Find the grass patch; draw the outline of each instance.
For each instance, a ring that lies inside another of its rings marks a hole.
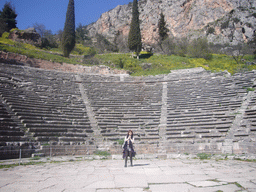
[[[91,64],[102,64],[114,68],[122,69],[130,71],[132,76],[143,76],[165,74],[169,74],[172,70],[183,69],[201,67],[212,72],[218,72],[226,70],[230,73],[233,74],[237,72],[246,71],[256,70],[256,65],[246,65],[246,62],[254,62],[254,55],[248,55],[244,56],[245,63],[237,64],[234,59],[230,56],[222,54],[213,54],[212,59],[208,60],[201,58],[192,58],[188,56],[167,55],[153,54],[146,52],[141,52],[143,58],[139,59],[133,58],[131,53],[117,53],[95,54],[97,53],[96,49],[90,47],[86,47],[78,43],[72,53],[71,51],[72,56],[69,58],[63,57],[61,49],[57,48],[49,49],[48,50],[39,48],[29,44],[15,42],[9,39],[8,40],[9,33],[4,33],[0,40],[0,51],[9,52],[25,55],[28,57],[61,63],[78,64],[84,65]],[[87,60],[92,56],[95,62]],[[254,91],[253,87],[248,89],[247,91]],[[87,59],[83,59],[82,55]]]
[[[45,162],[38,162],[30,161],[32,162],[23,163],[17,164],[19,163],[7,165],[0,165],[0,169],[6,169],[13,168],[18,166],[22,166],[35,165],[39,165],[47,163]]]
[[[234,158],[234,160],[241,161],[252,162],[256,162],[256,159],[244,159],[238,158]]]
[[[256,65],[247,66],[246,64],[237,64],[231,56],[220,54],[213,54],[213,58],[210,60],[206,60],[202,58],[197,58],[183,57],[175,55],[158,55],[156,54],[148,58],[138,60],[133,58],[131,54],[117,54],[107,53],[109,54],[97,55],[96,56],[101,62],[103,64],[113,68],[120,68],[119,66],[126,70],[129,70],[133,76],[151,75],[164,74],[169,74],[172,70],[183,69],[201,67],[212,72],[218,72],[226,70],[230,73],[233,74],[240,71],[241,69],[245,69],[249,71],[256,69]],[[245,56],[245,61],[254,61],[253,56],[249,55]],[[142,64],[144,63],[150,63],[151,67],[147,69],[143,69]]]
[[[241,188],[243,188],[239,183],[235,182],[234,184],[238,187]]]
[[[34,160],[40,160],[42,158],[38,156],[35,156],[29,159]]]
[[[210,154],[203,153],[199,153],[198,155],[197,153],[197,157],[201,160],[205,160],[210,159],[212,155]]]
[[[124,139],[120,139],[116,141],[120,144],[118,145],[121,145],[121,147],[124,143]]]
[[[106,151],[102,151],[98,150],[94,152],[94,155],[102,156],[106,156],[104,157],[109,156],[112,155],[108,152]]]
[[[250,87],[244,87],[242,88],[247,90],[247,92],[254,91],[255,91],[255,89]]]

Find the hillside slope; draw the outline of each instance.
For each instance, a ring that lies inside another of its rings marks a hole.
[[[207,36],[210,42],[222,44],[227,43],[236,44],[241,41],[246,42],[252,39],[256,26],[256,1],[252,0],[139,0],[139,6],[142,38],[144,43],[151,44],[156,42],[158,29],[157,25],[161,12],[163,12],[167,23],[167,27],[170,31],[170,35],[177,37],[192,36],[192,37]],[[87,28],[91,37],[97,33],[101,34],[111,41],[113,41],[117,33],[127,37],[129,30],[129,25],[131,20],[132,2],[127,5],[119,5],[115,8],[102,14],[98,21],[89,25]]]

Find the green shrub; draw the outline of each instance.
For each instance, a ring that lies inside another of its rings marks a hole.
[[[4,39],[8,39],[9,38],[9,34],[11,33],[5,32],[2,34],[2,38]]]
[[[225,21],[227,22],[223,22],[221,25],[221,29],[225,29],[228,28],[229,24],[229,21]]]
[[[124,139],[120,139],[116,142],[120,143],[118,144],[122,146],[124,143]]]
[[[210,51],[208,42],[206,38],[197,38],[199,39],[194,39],[190,44],[188,47],[188,54],[190,57],[199,58],[203,58],[208,60],[212,59],[212,55]]]
[[[238,18],[233,18],[234,23],[236,23],[240,22],[240,19]]]
[[[213,27],[209,27],[211,28],[208,28],[207,32],[207,36],[209,34],[214,34],[215,33],[215,29]]]
[[[102,156],[109,156],[112,155],[108,152],[106,151],[102,151],[98,150],[94,152],[95,155]]]
[[[204,160],[209,159],[211,158],[211,154],[202,153],[198,153],[200,154],[197,154],[197,158],[198,156],[200,160]]]
[[[143,59],[151,57],[153,54],[154,53],[143,51],[141,51],[139,57]]]

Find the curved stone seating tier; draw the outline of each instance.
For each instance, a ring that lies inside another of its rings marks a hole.
[[[198,81],[198,77],[194,79],[192,78],[172,82],[168,82],[168,90],[167,109],[168,111],[167,120],[166,139],[171,142],[180,142],[186,140],[193,142],[210,142],[209,141],[223,142],[232,125],[235,118],[235,111],[241,107],[243,101],[243,97],[247,95],[246,87],[253,87],[253,77],[254,73],[244,75],[238,74],[234,77],[229,77],[206,75],[202,75],[200,81]],[[238,136],[248,136],[248,134],[241,134]]]
[[[20,129],[20,127],[15,123],[6,109],[2,103],[0,103],[0,146],[5,146],[7,142],[22,142],[27,141],[24,136],[24,131]]]
[[[133,130],[135,135],[141,139],[139,140],[146,140],[159,139],[158,128],[161,114],[161,96],[162,84],[152,84],[133,82],[126,78],[123,82],[117,81],[116,82],[106,81],[105,77],[105,81],[93,83],[85,83],[83,84],[85,88],[92,107],[103,137],[108,140],[116,140],[123,139],[129,129]],[[155,133],[145,131],[146,128],[158,129],[154,132]],[[83,82],[86,82],[87,78],[83,76]]]
[[[20,120],[26,129],[35,139],[35,140],[43,143],[48,142],[55,141],[60,144],[63,143],[67,144],[68,142],[85,143],[88,137],[93,131],[83,102],[77,84],[75,84],[73,74],[63,73],[57,73],[49,71],[39,70],[21,67],[15,71],[15,67],[9,67],[12,69],[5,74],[5,81],[2,81],[3,88],[0,90],[3,98],[10,107],[13,112]]]
[[[13,142],[24,142],[29,141],[40,146],[45,144],[64,145],[90,145],[94,148],[102,149],[109,148],[113,151],[116,143],[124,138],[128,130],[133,130],[136,138],[136,143],[146,147],[151,144],[156,147],[155,151],[163,152],[168,151],[183,150],[179,147],[194,144],[206,144],[215,143],[214,146],[225,146],[227,141],[232,138],[234,142],[255,142],[256,126],[256,91],[247,91],[255,85],[256,71],[230,76],[227,72],[217,73],[211,73],[200,68],[173,71],[167,75],[163,75],[143,77],[134,77],[122,75],[107,76],[92,74],[78,74],[44,70],[20,66],[0,64],[0,104],[1,146]]]

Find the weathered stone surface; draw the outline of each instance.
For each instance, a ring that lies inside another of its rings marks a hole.
[[[15,64],[23,65],[49,70],[55,70],[59,71],[76,73],[95,74],[109,75],[112,74],[128,74],[129,72],[124,70],[112,69],[109,67],[103,65],[91,66],[73,65],[75,64],[60,63],[49,61],[43,60],[41,59],[29,58],[26,56],[14,53],[8,52],[4,52],[0,51],[0,62],[4,63]]]
[[[8,169],[1,169],[0,174],[1,178],[0,183],[0,191],[75,191],[98,192],[141,192],[145,191],[158,192],[167,192],[171,191],[176,192],[184,191],[201,192],[210,191],[208,192],[225,191],[229,192],[238,191],[256,191],[255,176],[256,172],[255,163],[231,160],[219,161],[211,160],[203,161],[195,159],[180,158],[176,159],[158,160],[153,159],[135,160],[133,167],[124,168],[124,160],[98,160],[88,161],[81,158],[78,163],[74,157],[60,157],[50,159],[54,162],[65,161],[57,163],[47,163],[40,165],[36,165],[20,166]]]
[[[41,46],[41,37],[36,31],[34,28],[29,28],[23,31],[15,30],[11,32],[10,33],[9,38],[13,40],[14,41],[20,42],[27,43],[39,46],[40,44]]]
[[[170,31],[170,35],[177,37],[190,36],[196,37],[208,35],[208,39],[210,42],[223,44],[228,43],[236,44],[241,41],[245,41],[246,42],[252,39],[253,32],[256,27],[256,19],[252,13],[255,13],[256,4],[254,0],[245,0],[241,1],[235,0],[181,0],[183,1],[175,0],[174,1],[168,0],[139,0],[139,6],[141,25],[142,41],[147,44],[155,43],[158,35],[158,22],[161,12],[163,12],[165,16],[167,27]],[[132,8],[131,3],[127,5],[119,5],[115,8],[102,14],[98,21],[88,26],[87,28],[92,36],[99,33],[107,37],[108,39],[113,41],[117,33],[127,36],[129,32],[129,25],[131,21],[131,14]],[[214,27],[214,33],[210,34],[206,34],[210,27]],[[226,23],[227,27],[221,27]],[[245,33],[241,32],[244,27]]]

